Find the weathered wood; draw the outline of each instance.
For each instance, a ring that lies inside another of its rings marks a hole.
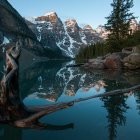
[[[32,106],[28,107],[28,110],[31,112],[38,112],[44,109],[49,110],[52,108],[56,107],[62,104],[70,104],[74,105],[74,103],[76,103],[92,99],[102,97],[111,96],[123,94],[128,93],[128,94],[134,90],[139,89],[140,89],[140,85],[135,85],[137,86],[129,87],[131,88],[121,89],[115,90],[99,94],[94,95],[92,96],[81,98],[76,99],[69,102],[56,104],[52,105],[42,106],[37,107],[39,106],[34,106],[34,107]]]
[[[45,115],[47,115],[51,113],[55,112],[59,110],[67,108],[73,105],[73,102],[68,102],[70,103],[65,103],[58,105],[56,105],[50,108],[47,107],[47,109],[42,109],[44,110],[40,111],[39,112],[29,116],[29,117],[19,120],[15,121],[14,124],[19,127],[29,127],[34,125],[32,124],[35,124],[38,120],[39,119]]]
[[[42,108],[40,111],[32,112],[27,109],[20,98],[19,91],[18,79],[19,75],[18,74],[19,70],[18,65],[18,59],[20,55],[20,51],[21,53],[19,46],[12,46],[11,48],[6,51],[6,71],[1,82],[2,90],[2,92],[0,98],[0,122],[4,122],[11,123],[16,126],[19,127],[39,127],[36,125],[40,125],[40,122],[39,124],[38,119],[45,115],[68,107],[72,105],[71,103],[67,103],[61,104],[51,107]]]
[[[135,85],[137,86],[129,87],[131,88],[121,89],[115,90],[107,92],[100,94],[94,95],[89,97],[81,98],[74,100],[75,104],[77,102],[80,102],[88,100],[99,97],[113,96],[116,95],[128,93],[134,90],[139,89],[140,89],[140,85]]]

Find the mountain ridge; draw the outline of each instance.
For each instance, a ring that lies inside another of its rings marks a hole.
[[[38,41],[42,44],[44,48],[48,48],[53,50],[57,50],[59,49],[61,50],[63,55],[66,56],[73,58],[75,57],[81,47],[85,47],[91,44],[95,44],[95,43],[103,41],[103,40],[95,30],[94,31],[90,25],[87,25],[83,28],[80,27],[75,19],[67,19],[66,21],[62,22],[62,21],[58,16],[56,12],[49,12],[42,16],[36,17],[37,18],[32,18],[32,20],[26,19],[30,29],[36,34]],[[29,22],[31,22],[30,24],[29,26]]]

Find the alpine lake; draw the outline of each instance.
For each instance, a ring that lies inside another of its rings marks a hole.
[[[78,103],[74,104],[72,107],[55,112],[51,114],[47,115],[39,120],[49,126],[45,129],[23,129],[14,127],[10,125],[0,124],[0,140],[58,140],[115,140],[140,140],[140,90],[136,90],[132,92],[125,94],[92,99]],[[37,62],[25,67],[20,67],[20,77],[19,81],[20,89],[20,94],[23,101],[26,106],[42,105],[46,105],[55,104],[61,102],[65,102],[74,100],[74,99],[87,97],[92,95],[123,88],[127,88],[136,85],[140,83],[140,74],[139,70],[135,71],[114,71],[108,70],[102,71],[96,70],[85,70],[79,67],[68,67],[66,66],[75,63],[73,61],[50,60],[48,61]],[[91,86],[99,81],[99,80],[103,80],[107,86],[103,87],[98,90]],[[3,75],[3,68],[4,62],[0,60],[0,80]]]

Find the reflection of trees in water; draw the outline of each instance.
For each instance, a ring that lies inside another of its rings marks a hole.
[[[109,139],[112,140],[116,138],[117,136],[117,127],[120,126],[125,125],[126,121],[126,116],[124,115],[128,108],[129,108],[126,103],[125,104],[126,98],[124,96],[120,95],[116,96],[111,96],[102,98],[102,100],[104,103],[104,107],[106,108],[107,112],[108,113],[106,117],[108,121],[108,125]]]
[[[62,63],[61,61],[50,61],[46,62],[42,62],[36,63],[33,65],[31,65],[28,69],[21,71],[20,76],[20,90],[22,97],[25,97],[28,93],[29,95],[30,90],[37,88],[38,89],[39,82],[38,81],[38,77],[41,76],[42,76],[43,80],[44,88],[48,87],[48,85],[45,84],[48,83],[46,84],[50,83],[54,82],[51,80],[56,78],[55,77],[55,76],[57,72],[62,66],[61,67]],[[52,85],[50,84],[49,86],[49,87]]]
[[[136,104],[137,102],[137,109],[140,116],[140,90],[137,90],[135,94]]]
[[[123,74],[123,76],[130,85],[132,86],[140,83],[140,77],[139,79],[140,75],[140,74],[139,70],[134,70],[136,71],[125,71]]]

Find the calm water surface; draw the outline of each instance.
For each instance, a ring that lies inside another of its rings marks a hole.
[[[11,126],[7,125],[0,125],[0,140],[47,140],[45,139],[54,140],[58,139],[65,140],[107,140],[140,140],[140,91],[134,91],[134,94],[114,96],[89,100],[84,102],[78,103],[68,109],[62,110],[46,116],[41,119],[40,121],[49,125],[45,130],[27,129],[23,129],[15,128]],[[49,61],[47,62],[42,62],[34,64],[25,69],[20,69],[20,90],[23,101],[26,105],[46,105],[53,104],[64,101],[70,101],[77,98],[90,96],[96,94],[103,93],[106,91],[133,86],[134,85],[140,83],[140,75],[139,71],[132,72],[128,71],[123,72],[119,71],[86,71],[80,68],[74,67],[76,68],[69,68],[65,66],[74,62]],[[108,86],[97,91],[91,85],[96,83],[99,80],[104,80]],[[3,65],[0,61],[0,78],[2,77]]]

